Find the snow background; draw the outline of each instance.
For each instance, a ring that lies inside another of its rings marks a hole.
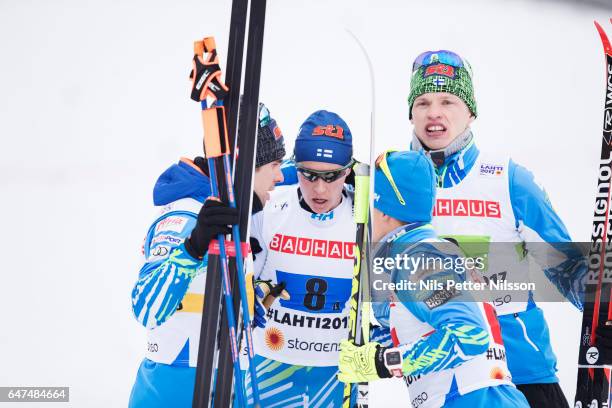
[[[202,148],[199,109],[188,97],[192,40],[215,34],[223,65],[226,57],[230,1],[187,0],[179,2],[148,1],[4,0],[0,4],[0,184],[3,233],[0,238],[3,265],[0,283],[0,386],[71,386],[71,403],[57,406],[114,407],[126,405],[137,368],[144,352],[145,332],[131,315],[130,292],[140,266],[140,244],[154,213],[150,192],[159,173],[181,156],[197,156]],[[368,50],[376,73],[376,150],[407,146],[411,135],[406,102],[412,58],[426,49],[453,49],[468,59],[474,68],[479,117],[473,127],[479,146],[504,151],[535,172],[575,240],[589,240],[600,143],[604,72],[601,45],[591,20],[598,19],[612,33],[608,20],[612,6],[592,6],[547,1],[439,0],[434,3],[400,1],[269,1],[268,7],[260,99],[266,103],[283,130],[290,148],[298,127],[310,112],[323,108],[339,112],[352,127],[358,159],[368,159],[370,96],[368,68],[355,42],[344,32],[346,26],[358,35]],[[561,384],[570,401],[574,395],[580,315],[569,304],[543,304],[557,353]],[[409,407],[403,386],[387,382],[372,385],[372,407]]]

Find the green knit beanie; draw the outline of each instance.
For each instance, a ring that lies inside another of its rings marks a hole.
[[[450,51],[442,50],[437,51],[427,51],[418,56],[413,65],[413,72],[411,80],[411,89],[408,97],[409,111],[409,116],[412,120],[412,107],[416,98],[423,94],[437,92],[447,92],[455,95],[463,100],[473,115],[477,117],[477,109],[472,82],[472,74],[470,64],[458,55]]]

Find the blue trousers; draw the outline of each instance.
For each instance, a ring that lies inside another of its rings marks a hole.
[[[139,368],[136,379],[130,395],[129,408],[165,408],[169,407],[182,408],[191,408],[192,404],[196,372],[196,368],[192,367],[180,367],[157,363],[145,358]]]
[[[530,407],[524,395],[517,389],[508,385],[482,388],[453,399],[444,403],[444,408],[490,408],[494,407],[507,408],[528,408]]]

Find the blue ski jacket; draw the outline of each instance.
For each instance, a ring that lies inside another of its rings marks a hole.
[[[554,210],[546,193],[534,180],[534,176],[530,171],[510,160],[508,173],[510,200],[515,221],[515,230],[528,231],[529,242],[523,242],[527,255],[532,248],[532,258],[542,269],[545,275],[565,298],[581,310],[587,269],[586,259],[571,242],[569,234],[561,219]],[[527,307],[524,311],[498,316],[507,353],[509,367],[515,384],[553,383],[558,381],[556,374],[556,357],[551,348],[549,330],[543,312],[536,304],[531,293]],[[447,157],[442,165],[437,166],[438,182],[438,189],[450,188],[460,184],[473,172],[480,170],[475,168],[480,152],[473,141],[461,150]],[[564,255],[557,263],[551,262],[549,257],[545,262],[534,255],[536,247],[542,243],[549,243],[558,251]]]

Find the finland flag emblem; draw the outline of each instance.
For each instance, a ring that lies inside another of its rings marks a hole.
[[[446,83],[445,78],[439,77],[437,77],[433,79],[433,83],[437,86],[444,86]]]
[[[333,156],[333,149],[327,149],[317,148],[317,151],[316,156],[319,157],[332,158]]]

